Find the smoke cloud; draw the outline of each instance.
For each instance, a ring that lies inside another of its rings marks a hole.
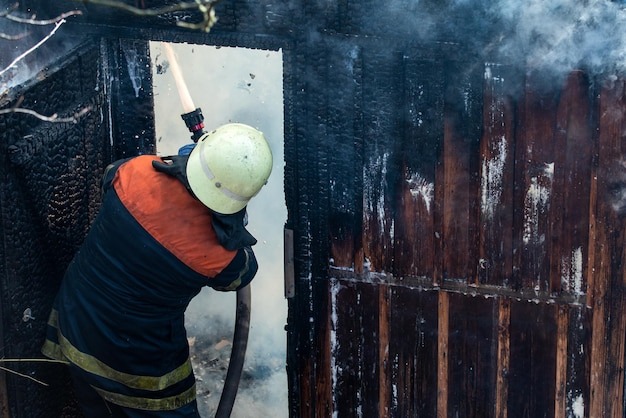
[[[392,0],[387,2],[379,2],[375,8],[369,7],[348,12],[357,15],[350,17],[353,26],[358,27],[360,32],[368,34],[388,34],[408,38],[417,42],[450,42],[459,43],[467,55],[487,60],[491,59],[518,66],[527,66],[534,69],[562,72],[580,68],[595,73],[626,70],[626,2],[606,0],[453,0],[443,1],[421,0]]]
[[[60,20],[56,24],[52,23],[42,24],[46,19],[32,13],[26,13],[15,9],[15,2],[0,0],[0,97],[5,94],[7,90],[30,81],[36,74],[45,69],[81,42],[79,38],[69,36],[64,24],[67,20]],[[22,19],[16,21],[10,18]],[[75,17],[69,15],[67,19]]]
[[[511,28],[502,34],[499,50],[503,55],[517,61],[524,59],[530,68],[551,69],[562,72],[581,67],[593,73],[626,70],[626,8],[623,3],[601,0],[576,1],[570,0],[563,0],[547,2],[540,0],[496,2],[504,27]]]

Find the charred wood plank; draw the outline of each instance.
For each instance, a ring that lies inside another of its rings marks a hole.
[[[391,416],[391,404],[393,389],[390,384],[391,380],[391,372],[389,355],[390,339],[390,287],[384,284],[378,286],[378,298],[379,302],[378,313],[379,341],[378,342],[378,355],[379,380],[378,384],[379,390],[379,400],[378,417],[383,418],[387,418]]]
[[[397,230],[395,234],[395,272],[400,275],[408,275],[434,277],[436,259],[435,254],[435,244],[441,237],[440,226],[435,224],[435,201],[436,171],[439,164],[443,138],[444,70],[442,63],[405,57],[403,61],[404,76],[403,136],[401,154],[402,180],[399,185],[399,209],[396,215]]]
[[[479,148],[482,105],[482,81],[482,74],[464,73],[464,66],[458,63],[447,63],[447,70],[444,113],[444,133],[442,157],[442,178],[438,179],[437,186],[443,190],[443,201],[437,207],[441,207],[441,247],[442,265],[441,269],[444,280],[450,278],[475,283],[478,253],[478,195],[477,191],[480,181],[478,175]]]
[[[496,380],[494,410],[494,417],[499,418],[504,418],[508,417],[508,399],[510,364],[510,330],[511,300],[504,298],[499,298],[497,308],[497,346],[496,369]]]
[[[510,360],[507,411],[515,411],[515,416],[522,418],[534,418],[539,417],[554,418],[555,391],[556,337],[557,333],[556,314],[556,307],[551,305],[520,302],[512,302],[511,307],[510,338]]]
[[[590,399],[589,412],[590,416],[603,416],[618,417],[624,414],[624,376],[626,321],[626,274],[624,270],[626,263],[626,244],[623,201],[621,197],[624,189],[625,170],[623,162],[626,150],[626,83],[623,79],[607,80],[599,92],[598,111],[599,141],[597,185],[595,189],[597,195],[594,200],[596,204],[593,235],[595,243],[593,266],[594,275],[592,304],[593,308],[592,321]]]
[[[483,122],[483,132],[480,148],[481,167],[480,172],[480,250],[479,254],[478,281],[483,284],[502,285],[512,276],[513,187],[515,136],[515,112],[514,103],[509,91],[511,73],[508,67],[497,64],[486,64],[485,71]]]
[[[550,228],[549,213],[554,186],[554,140],[558,99],[558,92],[553,89],[537,88],[538,80],[543,80],[544,74],[529,72],[526,76],[524,94],[520,108],[520,122],[518,128],[518,140],[516,145],[515,214],[514,235],[517,240],[514,272],[512,286],[516,288],[533,289],[546,291],[549,287],[549,258],[548,249]]]
[[[394,417],[404,417],[417,416],[432,417],[437,416],[437,387],[435,383],[437,379],[438,339],[437,335],[438,321],[438,296],[436,292],[415,292],[405,288],[397,287],[392,287],[390,302],[390,336],[389,357],[391,373],[391,385],[393,389],[390,415]]]
[[[449,314],[450,310],[450,297],[446,292],[440,292],[438,300],[438,345],[437,382],[437,418],[444,418],[448,416],[449,392],[451,389],[449,384],[451,379],[449,375],[450,365],[449,360],[450,318]]]
[[[329,179],[328,183],[329,205],[329,234],[332,263],[336,266],[355,269],[362,272],[364,262],[362,255],[363,200],[362,109],[362,68],[360,47],[354,43],[344,42],[329,42],[326,46],[327,51],[325,72],[326,112],[320,119],[325,119],[325,140],[329,150]],[[338,91],[342,91],[342,95],[334,95]]]
[[[582,71],[573,71],[566,80],[557,110],[554,143],[555,148],[554,159],[554,169],[553,196],[549,211],[550,227],[550,241],[548,246],[550,255],[550,278],[549,291],[554,292],[568,292],[580,295],[586,292],[586,283],[582,273],[586,270],[589,229],[589,200],[591,176],[591,158],[594,147],[591,120],[590,86],[588,78]]]
[[[379,354],[378,350],[379,338],[379,292],[378,287],[366,284],[331,279],[331,361],[330,365],[333,382],[333,412],[339,416],[377,416],[379,411]]]
[[[456,294],[449,294],[449,320],[448,365],[449,396],[447,408],[449,416],[458,416],[480,418],[485,418],[493,416],[496,365],[494,361],[497,357],[496,345],[497,339],[493,332],[498,318],[493,318],[495,298],[468,297]]]
[[[393,272],[394,236],[396,229],[394,216],[397,202],[395,195],[400,175],[397,143],[396,139],[401,136],[398,113],[401,84],[401,78],[397,76],[400,58],[397,51],[388,49],[371,51],[363,56],[363,103],[369,105],[363,107],[363,153],[364,157],[363,170],[363,246],[366,261],[374,271]]]

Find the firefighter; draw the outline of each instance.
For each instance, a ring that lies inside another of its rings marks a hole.
[[[272,153],[262,133],[247,125],[234,123],[222,126],[200,138],[190,154],[163,158],[145,155],[118,161],[106,168],[103,178],[103,202],[86,238],[67,269],[49,319],[46,340],[42,350],[45,356],[68,362],[77,399],[86,417],[198,417],[195,386],[184,322],[184,312],[192,298],[206,285],[220,291],[235,291],[249,284],[257,272],[257,263],[251,247],[257,241],[245,228],[247,203],[266,183],[272,169]]]

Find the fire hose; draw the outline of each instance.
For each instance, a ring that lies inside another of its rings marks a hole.
[[[236,291],[236,315],[231,355],[222,392],[215,417],[220,418],[226,418],[230,417],[237,393],[244,363],[248,340],[251,308],[251,293],[250,284]],[[166,53],[177,87],[184,112],[181,116],[192,135],[192,141],[197,142],[204,132],[203,116],[200,108],[195,107],[172,48],[168,43],[162,43]]]

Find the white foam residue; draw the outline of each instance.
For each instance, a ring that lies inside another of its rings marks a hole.
[[[571,255],[562,258],[561,263],[561,281],[563,290],[574,293],[574,295],[579,296],[583,294],[582,290],[583,276],[583,260],[582,247],[578,247],[572,251]]]
[[[537,244],[543,242],[545,238],[544,234],[539,235],[539,219],[541,214],[546,214],[549,207],[552,183],[554,171],[554,163],[546,164],[545,165],[542,177],[535,176],[531,177],[529,186],[524,199],[524,229],[523,238],[524,244],[532,243]]]
[[[579,394],[574,400],[571,407],[572,413],[573,414],[572,418],[584,418],[584,413],[585,409],[584,404],[584,400],[582,394]]]
[[[470,95],[471,89],[472,88],[468,87],[463,90],[463,94],[464,110],[467,112],[471,111],[470,110]]]
[[[572,258],[572,273],[574,293],[577,295],[582,295],[583,271],[583,260],[582,247],[579,247],[573,251]]]
[[[422,200],[429,214],[431,209],[431,204],[433,200],[434,196],[434,183],[428,181],[422,176],[418,173],[413,173],[406,181],[409,186],[409,190],[413,198]]]
[[[492,159],[484,159],[482,165],[481,190],[481,207],[483,215],[490,219],[494,216],[495,210],[500,203],[503,185],[502,182],[504,169],[507,156],[507,145],[505,136],[502,136]]]
[[[491,67],[487,65],[485,66],[484,79],[490,79],[492,78]]]
[[[500,76],[494,74],[492,70],[492,67],[496,67],[500,66],[500,64],[494,63],[486,63],[485,65],[484,78],[486,80],[490,80],[495,82],[502,83],[504,82],[504,78]]]
[[[134,88],[136,97],[139,97],[139,93],[142,88],[142,81],[146,76],[146,65],[141,63],[137,51],[133,45],[127,45],[122,42],[122,49],[127,63],[127,67],[129,78]]]
[[[380,225],[380,230],[384,232],[385,208],[385,196],[384,192],[386,183],[387,165],[387,161],[390,154],[386,153],[382,156],[382,161],[380,161],[380,185],[379,190],[380,194],[377,203],[377,208],[378,218]]]
[[[379,156],[368,164],[364,165],[363,175],[365,179],[378,179],[378,184],[372,184],[372,182],[365,182],[364,187],[364,197],[367,208],[366,219],[376,214],[380,232],[384,232],[386,224],[385,203],[385,197],[387,170],[387,164],[390,153],[385,153],[381,156]],[[393,225],[391,225],[391,233],[393,233]]]

